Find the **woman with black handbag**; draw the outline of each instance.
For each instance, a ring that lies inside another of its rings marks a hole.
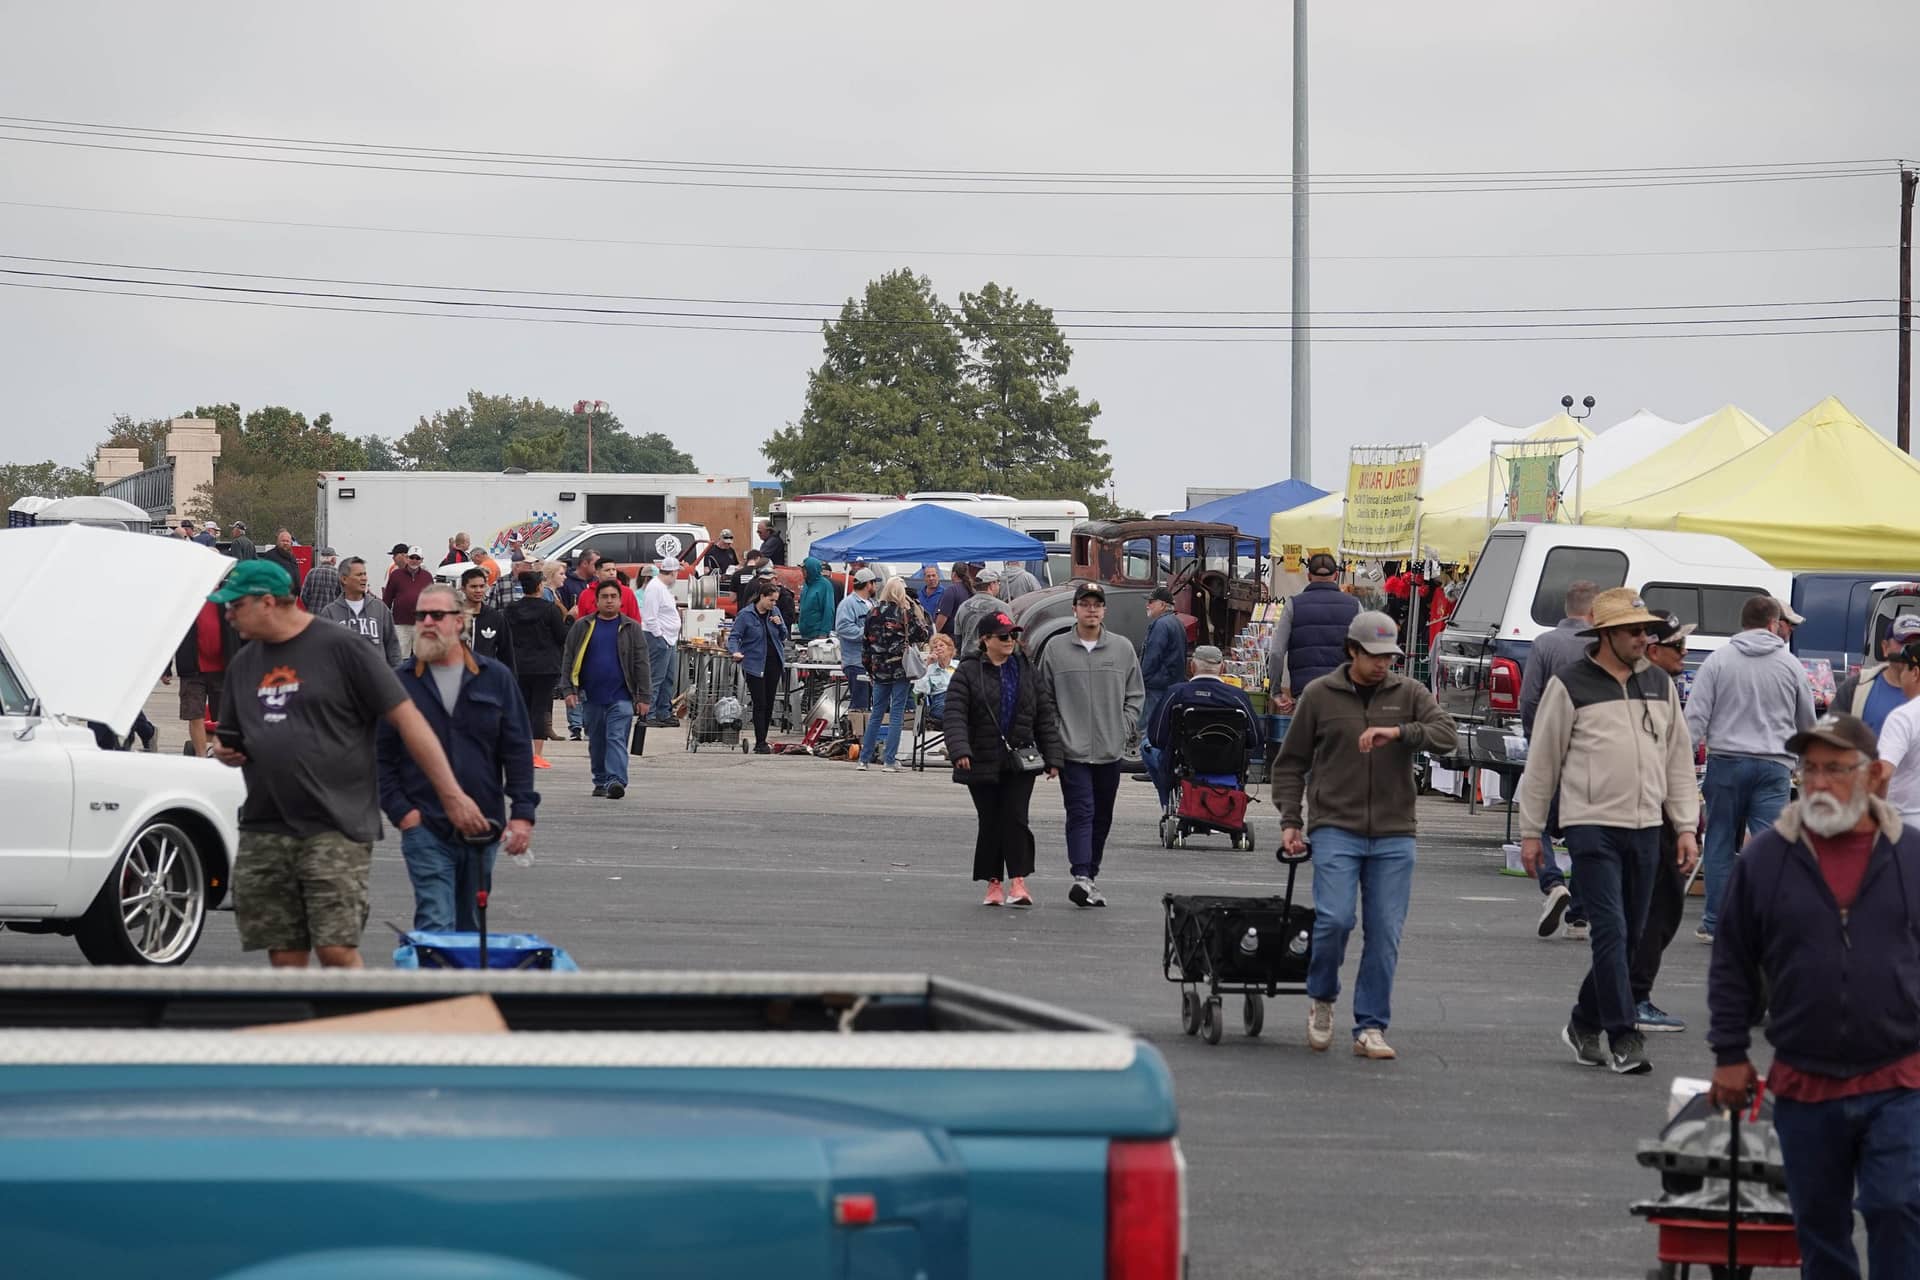
[[[983,619],[979,629],[979,650],[962,660],[948,688],[943,719],[947,753],[954,763],[954,780],[968,786],[978,816],[973,879],[988,882],[984,905],[1032,906],[1026,882],[1035,867],[1035,841],[1028,822],[1028,808],[1036,776],[1056,777],[1064,755],[1052,701],[1018,644],[1021,631],[1004,611]]]

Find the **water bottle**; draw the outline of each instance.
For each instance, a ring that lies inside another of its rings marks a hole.
[[[1301,956],[1307,953],[1310,941],[1308,933],[1301,931],[1294,936],[1289,945],[1289,951],[1295,956]]]
[[[1257,928],[1249,927],[1243,934],[1239,942],[1239,949],[1242,954],[1248,956],[1256,955],[1259,948],[1259,937]]]
[[[531,848],[519,855],[507,855],[507,861],[510,866],[524,869],[533,867],[535,855]]]

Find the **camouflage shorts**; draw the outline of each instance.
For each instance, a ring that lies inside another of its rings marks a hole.
[[[242,830],[238,857],[232,878],[236,922],[244,950],[306,951],[320,947],[358,947],[369,915],[370,844],[355,842],[336,832],[306,837]]]

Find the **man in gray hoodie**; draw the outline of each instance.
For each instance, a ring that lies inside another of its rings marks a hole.
[[[1712,943],[1722,896],[1733,869],[1740,833],[1756,834],[1769,828],[1788,803],[1795,757],[1787,748],[1787,740],[1816,722],[1811,688],[1802,664],[1787,649],[1780,605],[1771,596],[1757,595],[1743,605],[1740,632],[1705,661],[1696,673],[1684,714],[1693,741],[1705,743],[1709,755],[1703,788],[1707,809],[1704,858],[1706,901],[1696,939]]]
[[[1055,637],[1043,652],[1037,675],[1053,698],[1065,759],[1060,776],[1066,812],[1065,832],[1073,880],[1068,897],[1078,907],[1106,907],[1096,882],[1113,814],[1122,761],[1131,728],[1136,725],[1146,696],[1138,656],[1128,639],[1105,632],[1106,592],[1099,582],[1080,581],[1073,592],[1075,630]]]

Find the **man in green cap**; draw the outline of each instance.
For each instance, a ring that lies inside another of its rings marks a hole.
[[[374,735],[381,719],[392,726],[441,799],[451,824],[469,835],[484,835],[490,823],[458,785],[435,733],[375,649],[343,627],[320,625],[297,605],[290,575],[274,561],[249,560],[237,564],[209,599],[222,606],[245,644],[229,662],[215,758],[244,771],[248,794],[240,813],[241,843],[232,879],[236,921],[244,950],[267,950],[275,967],[307,967],[312,953],[327,967],[361,968],[359,941],[367,919],[371,847],[381,834]]]

